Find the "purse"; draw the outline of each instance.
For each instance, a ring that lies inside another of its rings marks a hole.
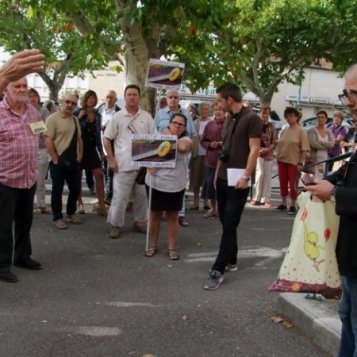
[[[145,184],[145,180],[147,169],[146,167],[140,167],[140,169],[138,171],[137,175],[135,179],[135,183],[140,185],[144,185]]]

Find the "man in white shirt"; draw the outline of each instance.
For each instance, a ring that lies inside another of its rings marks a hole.
[[[110,209],[108,213],[108,221],[111,225],[109,237],[114,239],[119,237],[120,231],[124,224],[125,220],[125,215],[131,192],[133,192],[134,199],[133,206],[134,221],[133,226],[133,231],[146,232],[146,227],[148,204],[144,185],[139,185],[134,182],[137,174],[138,169],[131,167],[131,155],[132,139],[134,134],[148,134],[156,132],[154,122],[150,114],[139,107],[140,97],[140,88],[136,85],[128,85],[124,92],[125,108],[118,112],[114,116],[108,123],[104,133],[104,144],[107,154],[109,166],[114,171],[113,186],[113,196]],[[112,140],[114,143],[114,153],[112,147]]]

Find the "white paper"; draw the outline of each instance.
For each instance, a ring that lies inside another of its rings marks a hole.
[[[245,169],[228,168],[227,171],[228,186],[235,186],[238,180],[244,175]]]

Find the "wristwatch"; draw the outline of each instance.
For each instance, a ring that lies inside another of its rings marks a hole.
[[[247,181],[251,180],[250,179],[250,177],[248,176],[243,175],[242,178],[243,179]]]

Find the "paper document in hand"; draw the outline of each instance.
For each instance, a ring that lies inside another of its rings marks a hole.
[[[229,168],[228,167],[227,172],[228,186],[235,186],[238,180],[244,175],[245,169]]]

